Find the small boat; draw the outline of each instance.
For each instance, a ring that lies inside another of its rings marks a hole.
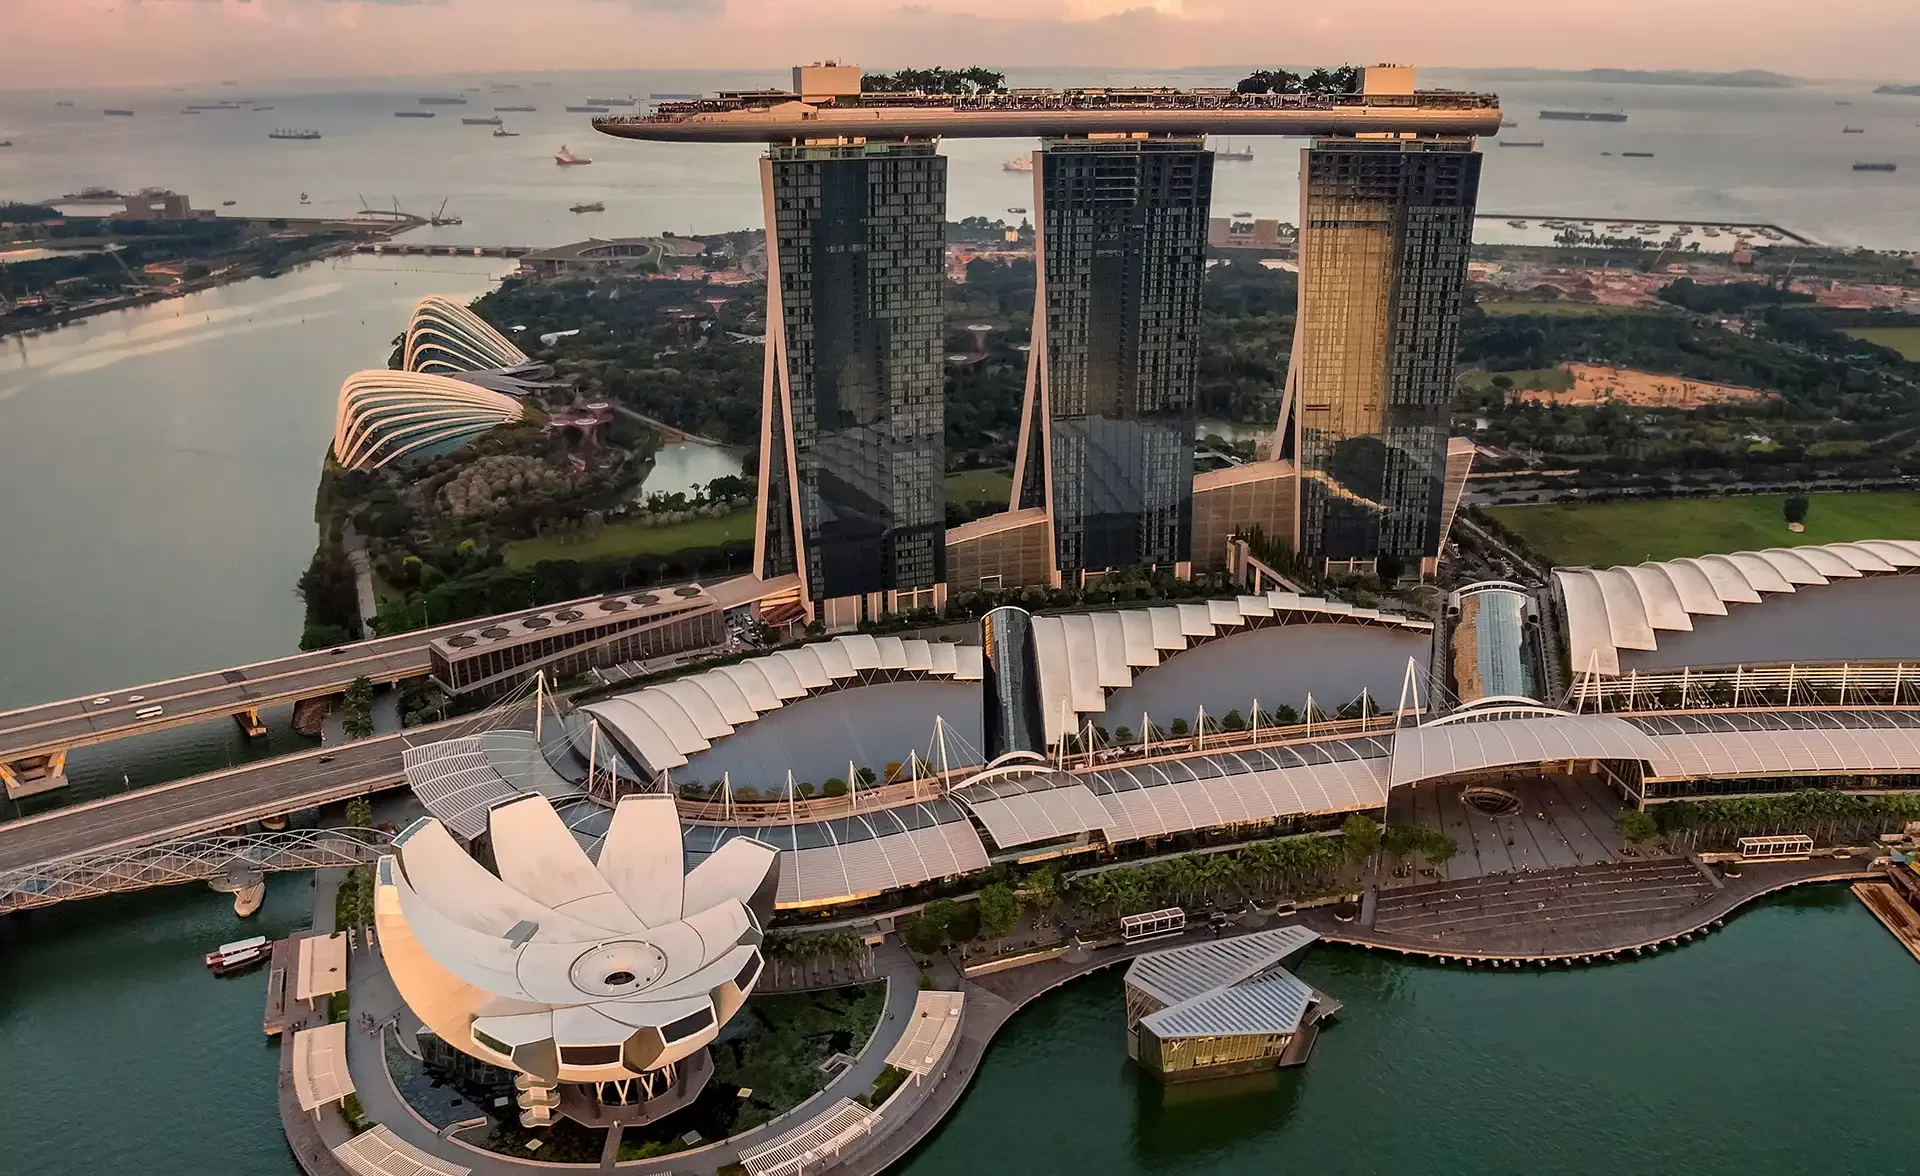
[[[232,199],[228,199],[221,202],[222,207],[230,207],[236,205],[237,201]]]
[[[108,108],[103,111],[103,115],[110,116],[132,117],[135,113],[132,109]]]
[[[462,125],[501,126],[503,120],[496,116],[489,117],[462,117]]]
[[[1518,219],[1512,219],[1507,222],[1510,227],[1521,230],[1527,229],[1529,226],[1527,221]]]
[[[593,159],[587,157],[577,156],[570,152],[567,146],[563,145],[561,149],[555,155],[556,164],[562,166],[575,166],[591,164]]]
[[[221,945],[205,956],[206,966],[217,976],[226,976],[257,965],[267,960],[269,952],[268,940],[262,935]]]
[[[1502,148],[1544,148],[1544,141],[1517,141],[1499,140],[1498,145]]]
[[[1852,102],[1849,100],[1835,100],[1834,106],[1851,106]]]
[[[311,203],[308,193],[302,192],[299,195],[299,203],[302,205],[307,205]]]
[[[12,140],[0,140],[0,148],[5,148],[13,146]]]
[[[417,110],[394,111],[394,116],[400,118],[430,119],[436,117],[436,112]]]
[[[508,105],[504,106],[496,106],[492,108],[496,113],[515,112],[535,112],[537,107],[530,105]]]
[[[1897,164],[1890,161],[1869,161],[1867,162],[1857,162],[1852,165],[1852,170],[1858,172],[1897,172]]]
[[[1027,209],[1020,207],[1009,207],[1006,211],[1010,214],[1017,215],[1023,215],[1027,213]]]
[[[601,114],[608,113],[608,108],[604,106],[590,105],[567,105],[565,111],[571,113],[597,113]]]
[[[1243,219],[1250,218],[1255,214],[1249,211],[1241,211],[1230,214],[1234,217]]]
[[[320,132],[312,130],[276,129],[269,133],[269,139],[306,141],[317,140],[322,137]]]
[[[1843,126],[1842,134],[1864,134],[1864,128],[1849,126]]]
[[[1629,158],[1651,158],[1656,154],[1652,152],[1637,151],[1627,151],[1621,153],[1622,157]]]
[[[605,210],[605,205],[600,200],[586,203],[580,203],[570,206],[570,212],[576,213],[601,212]]]
[[[58,107],[73,107],[75,104],[73,100],[59,100],[54,104]]]
[[[519,133],[507,130],[503,127],[495,129],[492,133],[493,137],[499,138],[506,137],[518,137]]]
[[[274,105],[267,104],[269,105],[257,105],[252,108],[252,112],[262,112],[274,110]]]
[[[1513,129],[1519,126],[1518,122],[1513,120],[1503,120],[1500,125],[1502,129]]]

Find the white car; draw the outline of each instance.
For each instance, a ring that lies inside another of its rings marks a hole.
[[[140,694],[131,694],[127,696],[127,702],[139,702],[144,700],[144,695]]]
[[[95,706],[110,704],[111,698],[103,696],[92,699],[90,704]]]

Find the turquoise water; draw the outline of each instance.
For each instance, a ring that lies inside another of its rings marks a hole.
[[[158,1176],[298,1176],[280,1126],[276,1099],[277,1045],[261,1033],[265,986],[262,972],[215,979],[201,957],[220,943],[257,934],[278,937],[310,923],[312,890],[307,874],[273,876],[262,911],[243,923],[233,914],[232,898],[193,885],[71,904],[0,921],[0,1069],[8,1074],[12,1092],[0,1123],[0,1170],[20,1176],[82,1172]]]
[[[1121,1036],[1121,978],[1117,970],[1071,986],[1026,1009],[1006,1028],[956,1115],[901,1169],[910,1176],[974,1176],[988,1159],[1010,1171],[1101,1174],[1382,1173],[1796,1173],[1867,1174],[1913,1172],[1920,1139],[1912,1098],[1920,1072],[1913,1045],[1920,1022],[1920,967],[1842,886],[1781,898],[1737,917],[1709,939],[1647,960],[1584,970],[1492,974],[1411,964],[1353,949],[1313,948],[1299,971],[1346,1006],[1303,1070],[1163,1090],[1127,1063]]]

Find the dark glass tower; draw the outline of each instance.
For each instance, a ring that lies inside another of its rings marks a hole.
[[[1191,560],[1193,451],[1198,330],[1214,157],[1199,137],[1048,141],[1037,157],[1040,269],[1036,295],[1035,330],[1013,506],[1050,509],[1056,570],[1070,583],[1082,572],[1146,564],[1175,564]]]
[[[944,502],[943,279],[946,161],[929,142],[772,148],[761,164],[769,243],[768,333],[757,559],[762,578],[802,572],[807,596],[815,601],[932,586],[944,578]]]
[[[1332,561],[1380,561],[1412,572],[1439,549],[1448,421],[1481,161],[1470,140],[1319,140],[1303,152],[1299,310],[1290,383],[1296,458],[1301,474],[1299,548],[1304,556]]]

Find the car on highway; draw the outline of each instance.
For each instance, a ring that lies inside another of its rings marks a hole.
[[[110,697],[103,696],[97,697],[91,700],[91,705],[105,705],[111,702]]]
[[[163,706],[154,705],[136,709],[135,718],[143,720],[148,720],[159,717],[163,714]]]
[[[144,700],[144,695],[140,694],[131,694],[127,696],[127,702],[139,702]]]
[[[337,647],[329,651],[330,655],[340,655],[344,653],[344,649]]]
[[[333,763],[336,757],[331,754],[319,756],[317,762],[321,764]]]

